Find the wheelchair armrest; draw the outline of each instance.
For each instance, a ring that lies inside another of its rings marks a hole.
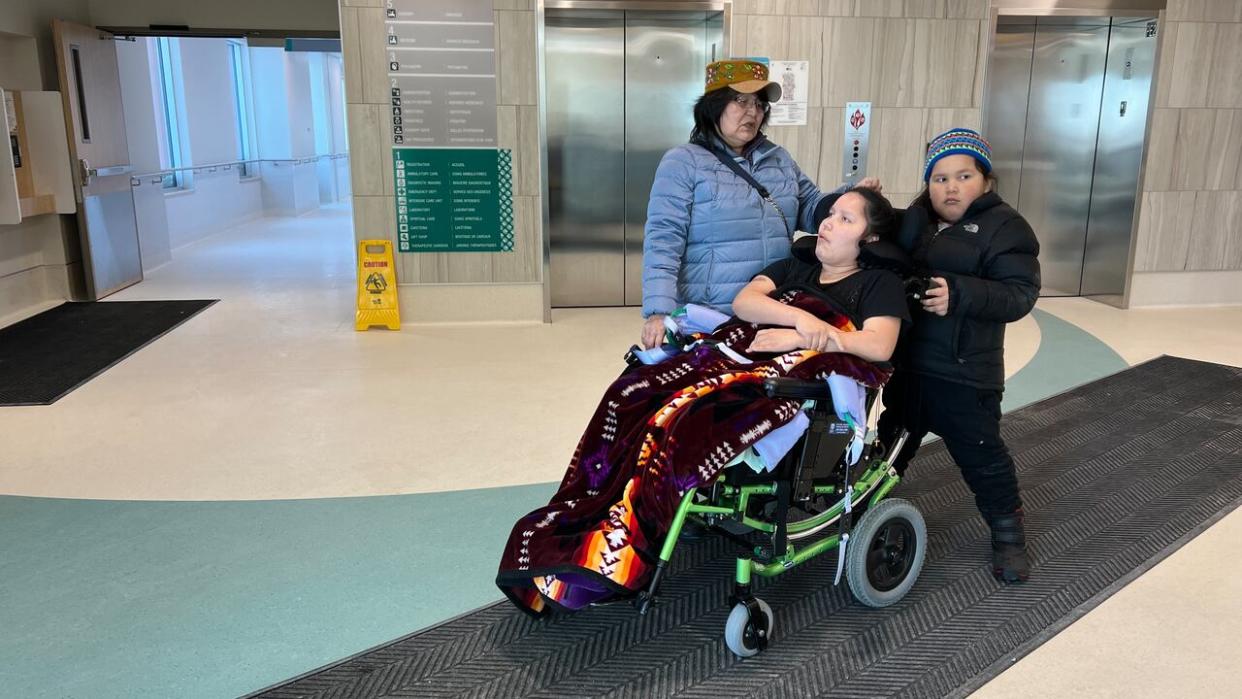
[[[764,387],[766,395],[773,398],[786,398],[821,401],[830,406],[834,404],[829,383],[824,380],[807,380],[784,377],[770,377],[764,380]],[[868,390],[867,403],[868,410],[878,394],[875,390]],[[876,362],[875,366],[886,371],[892,371],[892,365],[886,362]]]
[[[767,395],[774,398],[789,398],[807,400],[827,401],[831,406],[832,396],[831,391],[827,382],[823,380],[805,380],[782,377],[770,377],[764,380],[764,388]]]

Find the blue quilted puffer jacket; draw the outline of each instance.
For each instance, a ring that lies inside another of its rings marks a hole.
[[[787,150],[762,138],[749,146],[739,164],[765,187],[779,206],[786,220],[751,186],[701,145],[685,143],[666,152],[658,166],[650,196],[645,231],[643,267],[643,316],[669,312],[686,303],[702,304],[731,315],[731,301],[752,277],[771,263],[788,257],[793,230],[813,231],[813,211],[823,194],[799,168]]]

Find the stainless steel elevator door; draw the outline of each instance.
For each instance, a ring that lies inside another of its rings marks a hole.
[[[693,124],[693,105],[702,93],[705,67],[719,52],[722,39],[722,19],[720,14],[705,18],[704,13],[646,12],[626,12],[625,131],[625,305],[642,305],[643,242],[648,202],[656,169],[663,154],[671,148],[686,141]]]
[[[1030,85],[1036,25],[1032,24],[1012,24],[998,23],[993,52],[990,62],[990,82],[996,89],[989,90],[985,112],[984,134],[991,140],[993,169],[998,181],[997,191],[1005,201],[1015,204],[1020,200],[1023,155],[1027,118],[1027,98],[1030,93]]]
[[[546,111],[548,154],[549,219],[551,248],[549,276],[552,306],[620,306],[624,297],[624,169],[623,154],[625,105],[624,92],[624,19],[620,12],[580,12],[570,16],[549,11],[546,17],[545,38],[547,80]]]
[[[1127,19],[1113,18],[1109,42],[1089,217],[1085,248],[1081,295],[1099,296],[1118,306],[1124,292],[1126,271],[1128,267],[1139,172],[1141,165],[1151,82],[1155,64],[1156,36],[1148,33],[1148,25],[1154,18]]]
[[[1042,18],[1036,28],[1022,164],[1021,187],[1017,207],[1035,230],[1041,245],[1040,258],[1044,296],[1079,295],[1084,253],[1109,27],[1106,17],[1102,23],[1091,24],[1085,19],[1063,24],[1046,23]]]
[[[1005,16],[998,20],[995,48],[991,56],[984,124],[992,145],[999,192],[1027,218],[1040,241],[1044,296],[1085,295],[1119,305],[1123,293],[1133,235],[1133,221],[1155,55],[1154,18],[1028,17]]]
[[[692,108],[702,88],[706,63],[722,53],[723,22],[722,13],[547,10],[545,27],[547,136],[548,148],[551,301],[554,307],[639,305],[642,301],[641,284],[643,233],[650,190],[659,160],[668,149],[687,140],[693,123]]]

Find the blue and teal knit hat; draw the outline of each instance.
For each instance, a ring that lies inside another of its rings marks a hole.
[[[929,181],[933,167],[938,160],[949,155],[960,154],[969,155],[978,161],[983,166],[985,173],[990,173],[992,169],[990,144],[978,132],[963,128],[953,128],[935,137],[930,144],[928,148],[923,178],[925,182]]]

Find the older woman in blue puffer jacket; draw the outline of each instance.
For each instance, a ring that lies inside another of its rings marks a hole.
[[[787,150],[767,140],[762,131],[769,118],[770,102],[780,99],[781,85],[768,79],[768,66],[748,60],[723,60],[708,64],[706,91],[694,107],[695,124],[689,143],[668,150],[657,169],[649,202],[644,243],[642,347],[649,348],[659,344],[664,334],[664,316],[685,303],[696,303],[730,314],[733,298],[763,268],[788,256],[794,230],[813,230],[813,213],[823,194],[799,168]],[[878,181],[869,177],[858,184],[879,190]],[[755,183],[768,195],[762,196]]]

